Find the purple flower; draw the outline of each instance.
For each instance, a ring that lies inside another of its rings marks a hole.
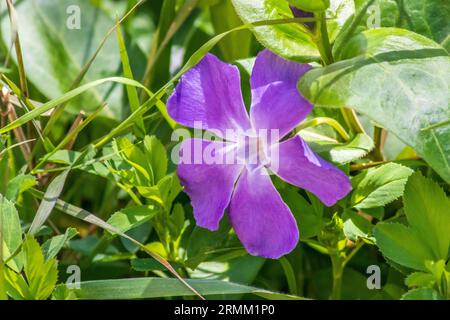
[[[191,139],[184,140],[180,149],[180,155],[198,159],[178,163],[178,173],[180,180],[191,200],[197,225],[213,231],[217,229],[227,207],[230,222],[240,240],[250,254],[271,258],[278,258],[294,249],[299,239],[297,224],[291,212],[272,183],[268,172],[272,171],[283,180],[313,193],[328,206],[332,206],[352,189],[347,175],[316,155],[298,135],[285,140],[281,140],[299,124],[312,110],[312,105],[300,95],[296,87],[298,79],[310,69],[309,65],[288,61],[264,49],[257,57],[251,77],[252,105],[248,116],[242,97],[238,67],[224,63],[212,54],[207,54],[198,65],[184,75],[167,103],[170,116],[184,126],[213,131],[222,138],[229,138],[226,142]],[[225,135],[226,131],[231,129],[246,136],[248,140],[259,141],[257,132],[266,130],[279,132],[278,139],[269,139],[256,150],[258,160],[254,163],[230,162],[211,163],[199,156],[196,147],[212,150],[214,155],[224,155],[235,160],[243,147],[237,135]],[[277,159],[267,159],[267,154],[277,154]]]
[[[304,11],[298,8],[293,5],[289,5],[291,11],[296,18],[314,18],[314,13]],[[304,25],[306,25],[309,29],[313,30],[315,26],[315,22],[305,22]]]

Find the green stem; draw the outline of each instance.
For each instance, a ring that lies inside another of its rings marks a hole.
[[[317,23],[316,34],[316,42],[323,61],[325,65],[333,64],[333,56],[331,46],[329,39],[326,21],[324,12],[315,12],[315,18],[320,21]]]
[[[286,257],[283,257],[279,259],[279,260],[285,273],[290,293],[296,295],[298,295],[298,291],[296,279],[294,271],[289,261]]]
[[[317,12],[314,17],[318,20],[316,34],[315,36],[317,45],[324,65],[329,65],[334,63],[334,59],[328,33],[325,14],[324,12]],[[361,133],[365,133],[365,132],[357,117],[353,109],[342,108],[341,111],[347,125],[352,130],[354,134]]]
[[[342,278],[344,269],[344,265],[343,260],[340,255],[338,250],[335,252],[331,252],[330,255],[332,266],[333,283],[332,292],[330,298],[332,300],[340,300],[341,298],[342,284]]]

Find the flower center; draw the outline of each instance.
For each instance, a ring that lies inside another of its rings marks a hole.
[[[268,149],[268,144],[266,138],[259,136],[252,136],[244,135],[239,137],[238,144],[238,153],[237,155],[239,163],[246,164],[247,168],[252,170],[260,167],[269,164],[269,157],[267,153]]]

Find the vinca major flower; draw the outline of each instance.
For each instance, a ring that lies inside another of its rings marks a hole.
[[[250,254],[270,258],[278,258],[292,251],[298,243],[299,233],[296,220],[271,181],[270,173],[275,174],[284,181],[313,193],[328,207],[347,195],[351,188],[348,177],[336,167],[317,156],[297,134],[289,138],[289,133],[310,113],[313,107],[297,90],[296,85],[299,78],[310,69],[309,65],[288,61],[265,49],[257,56],[250,80],[252,101],[249,114],[244,105],[238,68],[223,62],[209,53],[193,68],[183,76],[168,101],[168,110],[171,117],[183,126],[210,131],[226,141],[199,139],[188,139],[183,141],[180,147],[180,160],[177,171],[181,182],[191,200],[197,225],[212,231],[217,230],[226,209],[228,208],[229,221],[243,245]],[[214,155],[215,161],[207,161],[206,154]]]

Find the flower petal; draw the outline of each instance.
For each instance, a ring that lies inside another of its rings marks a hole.
[[[271,181],[270,177],[267,173],[266,168],[262,168],[252,171],[244,170],[238,181],[236,188],[231,201],[229,212],[230,222],[243,245],[250,254],[275,259],[280,257],[292,251],[296,246],[299,238],[299,234],[296,222],[289,208],[283,201]]]
[[[302,64],[286,60],[276,55],[268,50],[265,50],[258,54],[251,77],[252,99],[252,105],[250,113],[250,117],[255,129],[279,129],[279,139],[283,137],[298,125],[312,110],[312,104],[303,97],[301,95],[297,89],[297,83],[301,76],[312,68],[307,64]]]
[[[242,170],[243,165],[231,164],[232,165],[222,164],[226,161],[216,161],[220,163],[212,163],[211,159],[208,159],[208,154],[216,156],[218,160],[225,155],[234,152],[233,145],[228,143],[209,141],[198,139],[189,139],[182,142],[180,149],[180,161],[177,171],[180,181],[191,200],[194,216],[198,226],[214,231],[218,229],[220,221],[230,201],[234,185]]]
[[[270,169],[276,173],[281,178],[287,182],[313,193],[327,206],[331,206],[344,197],[351,191],[351,184],[348,177],[343,172],[333,165],[327,162],[314,153],[306,143],[298,135],[290,139],[275,145],[271,146],[271,162]]]
[[[177,122],[188,127],[215,131],[220,137],[225,138],[225,132],[227,129],[232,130],[246,130],[250,129],[250,124],[243,100],[241,91],[239,71],[237,67],[220,61],[217,57],[211,54],[207,54],[196,66],[183,75],[173,94],[168,100],[167,105],[169,115]]]

